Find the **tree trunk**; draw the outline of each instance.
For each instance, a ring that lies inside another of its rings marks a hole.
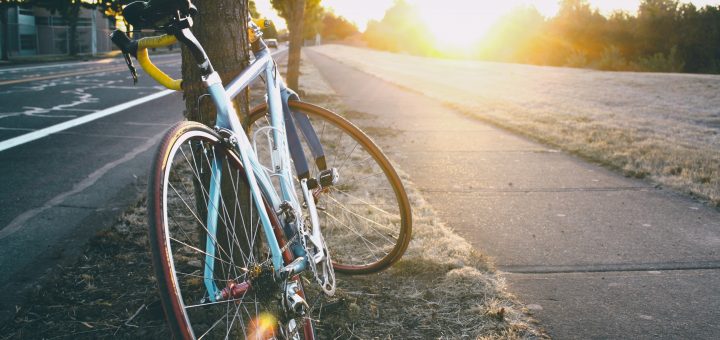
[[[249,53],[249,44],[247,36],[247,0],[204,0],[194,2],[199,11],[199,15],[194,18],[193,32],[206,51],[214,68],[220,75],[225,85],[233,79],[248,65]],[[207,92],[201,81],[197,65],[187,49],[183,46],[182,60],[183,88],[185,97],[186,109],[185,115],[188,119],[201,122],[212,127],[215,121],[215,109],[209,98],[204,97],[198,111],[197,98]],[[247,97],[246,95],[239,95],[235,101],[236,107],[241,115],[247,115],[249,111]]]
[[[79,15],[80,7],[80,2],[72,6],[67,14],[66,18],[65,18],[68,24],[68,34],[69,52],[68,50],[70,56],[76,56],[78,51],[77,50],[77,24]]]
[[[249,53],[249,44],[247,34],[248,0],[205,0],[193,2],[198,7],[199,15],[195,16],[192,31],[205,50],[216,72],[220,74],[223,84],[227,85],[232,80],[248,65]],[[218,230],[216,235],[219,249],[233,249],[233,256],[238,264],[243,263],[241,251],[247,252],[250,240],[232,240],[229,235],[248,235],[243,232],[228,232],[227,228],[243,224],[240,220],[241,216],[257,216],[257,213],[248,213],[254,208],[248,200],[249,189],[237,178],[245,174],[229,173],[226,161],[223,161],[221,189],[225,206],[230,208],[239,207],[242,212],[234,217],[235,221],[222,218],[218,220]],[[186,107],[185,116],[190,120],[197,121],[212,127],[216,121],[216,111],[211,99],[205,95],[198,107],[198,98],[207,92],[201,80],[196,61],[183,45],[182,61],[183,87]],[[247,116],[249,112],[247,91],[234,99],[234,106],[240,116]],[[201,176],[202,184],[196,181],[195,186],[196,197],[202,197],[208,193],[210,171],[204,171]],[[223,265],[216,265],[216,279],[221,280],[227,279],[227,274],[222,269]],[[198,202],[198,209],[204,221],[207,213],[206,200]],[[239,202],[230,201],[236,192]],[[199,234],[204,235],[204,230],[199,225]],[[236,243],[241,246],[235,247],[231,245]],[[198,159],[204,157],[198,154]]]
[[[10,46],[9,41],[9,26],[8,7],[4,5],[0,4],[0,21],[2,32],[2,50],[0,60],[9,60],[9,50],[8,52]]]
[[[301,48],[303,44],[303,28],[304,16],[305,0],[296,0],[291,2],[292,7],[292,12],[290,16],[289,29],[290,39],[287,72],[287,83],[288,87],[296,91],[299,91],[299,75],[301,52]]]

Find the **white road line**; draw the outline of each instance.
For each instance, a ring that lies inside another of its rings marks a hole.
[[[102,118],[130,108],[168,95],[175,92],[174,90],[164,90],[148,96],[140,98],[90,114],[68,121],[19,136],[0,142],[0,152],[11,148],[20,145],[45,137],[52,134]]]
[[[104,117],[130,108],[165,96],[175,92],[174,90],[165,90],[151,95],[133,100],[129,102],[112,107],[87,115],[68,121],[39,130],[12,138],[4,141],[0,142],[0,152],[11,148],[20,145],[45,137],[52,134],[99,119]],[[287,50],[285,49],[273,52],[272,55],[276,55]]]

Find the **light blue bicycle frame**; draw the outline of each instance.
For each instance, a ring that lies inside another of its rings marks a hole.
[[[271,254],[273,267],[277,272],[285,267],[281,250],[272,228],[270,218],[263,203],[263,196],[269,200],[271,207],[277,211],[283,201],[289,202],[295,211],[299,212],[301,207],[294,188],[284,122],[282,102],[294,94],[286,88],[269,51],[265,49],[257,54],[255,61],[225,88],[215,73],[209,79],[214,77],[216,81],[209,81],[208,91],[217,109],[216,128],[231,130],[237,141],[237,151],[240,156],[248,180],[250,192],[253,196]],[[270,177],[258,160],[253,147],[247,137],[231,101],[236,96],[254,80],[262,74],[266,84],[268,105],[272,130],[272,173],[279,178],[280,194],[276,192]],[[220,292],[213,279],[216,248],[213,242],[216,238],[221,177],[222,173],[222,160],[215,156],[211,168],[207,223],[208,235],[206,243],[204,282],[212,302],[218,299]],[[298,270],[306,268],[304,262]]]

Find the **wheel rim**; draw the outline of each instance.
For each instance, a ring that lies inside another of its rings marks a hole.
[[[308,104],[290,101],[290,106],[293,111],[308,115],[325,151],[327,166],[338,168],[340,175],[339,185],[323,190],[318,196],[318,205],[325,209],[318,211],[322,228],[336,271],[354,274],[370,273],[385,269],[401,257],[409,241],[411,218],[406,196],[399,179],[389,162],[371,140],[352,124],[330,112]],[[250,136],[259,145],[265,144],[257,141],[265,135],[259,132],[267,123],[264,118],[267,106],[263,105],[252,110]],[[305,155],[308,161],[312,178],[318,174],[318,168],[305,139],[300,132]],[[258,150],[261,155],[266,151]]]
[[[209,175],[209,168],[214,154],[221,155],[223,169],[222,182],[223,190],[219,204],[218,233],[210,241],[217,249],[214,262],[215,284],[221,289],[235,283],[250,281],[252,269],[261,268],[261,276],[268,272],[272,278],[272,269],[266,270],[262,266],[271,262],[253,203],[248,206],[242,203],[251,203],[249,192],[243,193],[244,174],[235,155],[220,147],[216,136],[205,128],[184,132],[172,145],[162,172],[162,184],[156,189],[162,192],[161,201],[162,223],[155,228],[160,246],[156,256],[161,260],[163,274],[157,276],[166,282],[160,293],[169,295],[163,301],[169,301],[170,307],[166,306],[171,322],[176,322],[182,337],[213,338],[268,336],[278,331],[278,317],[282,313],[275,297],[275,291],[251,290],[237,298],[222,302],[210,303],[202,270],[208,267],[205,258],[207,240],[204,236],[207,232],[205,213],[200,207],[207,206]],[[257,287],[277,287],[272,281]],[[253,282],[259,282],[260,278],[252,277]],[[198,197],[202,197],[202,203],[197,205]],[[241,200],[234,200],[234,196],[240,196]]]

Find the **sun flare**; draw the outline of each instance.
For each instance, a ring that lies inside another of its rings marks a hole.
[[[558,7],[557,0],[506,0],[501,2],[484,0],[447,0],[443,1],[431,0],[403,0],[418,9],[422,20],[429,30],[432,36],[426,37],[434,41],[438,48],[456,50],[469,49],[471,45],[481,40],[491,27],[503,16],[519,6],[534,6],[542,14],[546,16],[552,16]],[[360,30],[364,30],[368,20],[381,20],[387,9],[397,0],[374,0],[370,6],[367,2],[362,2],[354,0],[323,0],[322,4],[327,7],[357,24]]]
[[[443,1],[431,0],[408,0],[408,2],[416,6],[419,10],[423,20],[432,34],[438,48],[447,48],[457,50],[468,49],[483,38],[492,27],[505,15],[520,6],[535,6],[542,15],[551,15],[557,6],[555,1],[524,1],[512,0],[500,2],[496,1],[450,0]]]

